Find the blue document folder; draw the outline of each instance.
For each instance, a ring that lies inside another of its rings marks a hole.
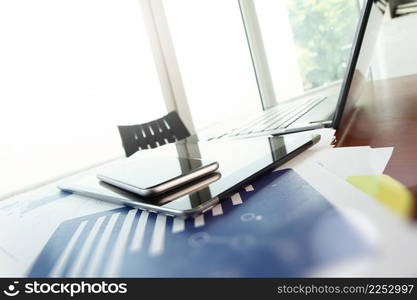
[[[213,209],[198,217],[187,221],[125,207],[69,220],[60,225],[47,243],[29,272],[28,276],[38,277],[55,276],[71,276],[75,277],[94,276],[179,277],[286,277],[304,276],[313,270],[349,259],[362,257],[369,254],[372,249],[362,234],[355,229],[322,195],[313,188],[292,169],[287,169],[265,175],[238,193],[223,201]]]

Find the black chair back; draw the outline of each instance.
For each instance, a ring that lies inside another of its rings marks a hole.
[[[183,123],[176,111],[172,111],[167,115],[159,119],[146,123],[136,125],[118,126],[119,131],[124,149],[127,157],[140,150],[154,148],[168,143],[172,143],[190,136],[189,132]]]

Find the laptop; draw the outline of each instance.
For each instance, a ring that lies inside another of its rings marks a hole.
[[[388,7],[387,1],[379,0],[365,0],[363,5],[346,71],[339,93],[312,97],[304,97],[283,102],[250,117],[244,122],[223,123],[198,133],[200,139],[212,140],[227,137],[231,138],[251,137],[261,135],[278,135],[329,127],[336,129],[349,120],[356,103],[364,89],[371,60],[384,15]]]

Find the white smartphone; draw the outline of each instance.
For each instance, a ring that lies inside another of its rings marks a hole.
[[[138,155],[133,159],[128,159],[107,169],[97,174],[98,179],[106,183],[139,195],[143,197],[155,197],[177,188],[215,172],[220,167],[217,161],[204,161],[201,159],[174,157],[160,157],[151,160],[146,157],[142,157]]]

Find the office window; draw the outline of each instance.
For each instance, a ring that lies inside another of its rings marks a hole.
[[[0,159],[1,163],[0,174],[0,197],[122,155],[123,151],[116,125],[146,122],[166,114],[165,106],[138,0],[15,0],[0,2],[0,107]]]
[[[286,100],[290,97],[296,96],[306,91],[333,83],[342,79],[347,65],[348,56],[350,52],[359,15],[359,1],[333,0],[322,1],[318,0],[254,0],[256,10],[263,39],[275,92],[278,101]]]
[[[196,129],[201,129],[215,122],[246,115],[261,109],[261,103],[244,29],[237,0],[164,0],[163,2],[186,94]]]

